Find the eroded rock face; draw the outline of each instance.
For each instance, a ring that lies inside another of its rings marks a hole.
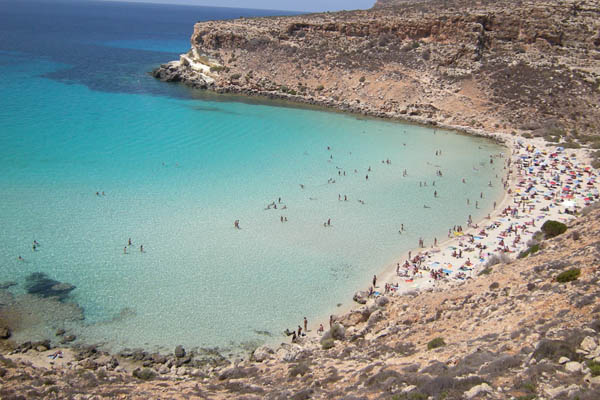
[[[581,133],[595,132],[600,126],[600,110],[592,105],[600,101],[598,86],[600,75],[600,20],[597,16],[598,0],[554,0],[513,2],[508,0],[474,2],[464,0],[426,1],[381,0],[370,10],[292,16],[200,22],[196,24],[191,38],[192,48],[185,58],[207,66],[203,79],[185,62],[163,65],[154,74],[160,79],[218,91],[282,98],[365,114],[505,131],[524,131],[542,134],[550,124],[560,131],[576,129]]]

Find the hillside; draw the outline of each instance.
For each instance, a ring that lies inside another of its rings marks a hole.
[[[582,136],[595,134],[600,126],[600,3],[594,0],[578,1],[439,1],[409,2],[394,0],[379,0],[372,10],[279,17],[200,22],[195,25],[191,41],[191,50],[178,61],[164,65],[153,73],[157,77],[215,91],[283,98],[366,114],[441,124],[548,137],[552,140],[580,141]]]

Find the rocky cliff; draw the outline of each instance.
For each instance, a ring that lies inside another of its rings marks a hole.
[[[437,0],[425,1],[379,0],[372,10],[277,17],[201,22],[196,24],[191,39],[191,50],[178,61],[161,66],[153,75],[167,81],[180,81],[193,86],[212,90],[284,98],[367,114],[489,130],[540,135],[554,135],[555,139],[577,140],[583,135],[596,133],[600,124],[600,2],[596,0],[493,1]]]

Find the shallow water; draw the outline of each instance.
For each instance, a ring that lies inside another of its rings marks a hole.
[[[15,280],[21,284],[29,273],[42,271],[55,279],[77,285],[71,299],[84,307],[85,320],[71,326],[81,340],[105,343],[107,348],[138,347],[169,349],[180,343],[187,347],[225,346],[258,340],[282,340],[281,330],[295,327],[305,315],[311,321],[332,311],[336,303],[348,303],[354,290],[368,286],[371,276],[397,255],[415,246],[421,236],[430,244],[434,236],[444,239],[448,227],[484,216],[501,194],[501,163],[489,164],[489,158],[503,149],[486,140],[414,126],[306,109],[196,99],[189,89],[152,80],[145,72],[158,63],[168,61],[185,49],[191,23],[176,38],[171,25],[155,22],[150,33],[105,28],[123,23],[112,9],[101,15],[107,22],[85,37],[87,61],[82,61],[64,49],[80,47],[83,42],[67,38],[70,24],[43,39],[49,44],[42,53],[32,52],[33,42],[0,47],[0,118],[2,129],[0,152],[0,219],[3,225],[0,235],[1,280]],[[172,26],[187,23],[190,8],[207,18],[214,18],[214,9],[168,6],[139,9],[133,15],[160,13],[172,16]],[[67,12],[72,5],[63,5],[65,21],[85,25],[89,10]],[[42,244],[36,252],[30,248],[34,239]],[[278,202],[278,210],[264,208],[272,201]],[[23,32],[24,38],[37,39],[35,32]],[[122,253],[129,237],[134,245]],[[93,2],[95,16],[103,7]],[[322,223],[330,218],[332,227],[324,228]],[[442,178],[436,177],[437,168],[445,172]],[[400,223],[408,230],[399,236]],[[241,230],[232,225],[239,218]],[[229,10],[234,17],[242,11]],[[380,163],[389,157],[391,165]],[[28,18],[30,11],[20,10]]]

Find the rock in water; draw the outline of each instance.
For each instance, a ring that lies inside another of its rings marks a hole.
[[[185,350],[184,350],[183,346],[179,345],[175,348],[174,354],[177,358],[181,358],[185,356],[186,354]]]
[[[57,281],[50,278],[44,273],[37,272],[27,276],[25,284],[25,288],[28,293],[42,297],[55,297],[63,301],[75,287],[74,285]]]

